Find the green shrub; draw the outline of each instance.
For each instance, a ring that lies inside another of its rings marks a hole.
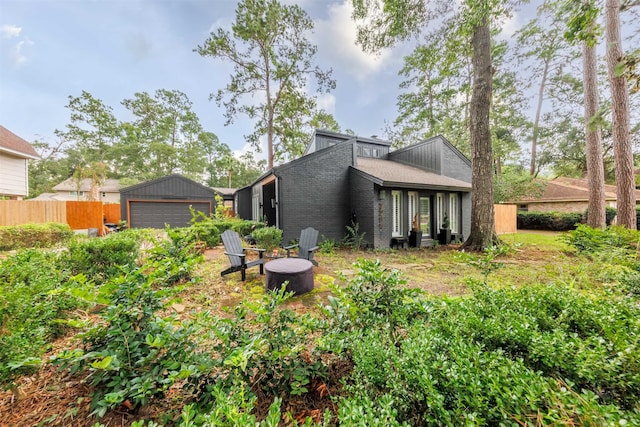
[[[66,276],[57,266],[57,254],[30,249],[21,251],[5,259],[0,261],[0,384],[5,384],[12,378],[28,369],[31,361],[33,362],[49,349],[50,342],[64,331],[64,323],[60,320],[67,317],[67,312],[81,305],[81,302],[62,286]],[[15,371],[11,366],[20,367]]]
[[[540,230],[563,231],[575,229],[577,224],[582,223],[584,220],[582,213],[538,212],[517,212],[517,225],[518,229],[533,229]]]
[[[264,248],[268,253],[280,246],[282,242],[282,230],[276,227],[271,226],[267,227],[258,228],[253,231],[251,235],[256,241],[256,245],[260,248]]]
[[[84,274],[96,283],[100,284],[121,274],[122,269],[126,270],[134,267],[138,256],[141,236],[134,231],[127,230],[117,233],[113,233],[101,238],[74,241],[69,246],[68,250],[63,256],[63,263],[69,271],[71,275]]]
[[[636,230],[630,230],[624,227],[618,226],[607,227],[606,229],[593,228],[586,225],[580,225],[574,230],[569,232],[562,236],[562,240],[569,245],[575,247],[578,252],[583,253],[593,253],[605,250],[608,251],[614,248],[624,248],[636,250],[640,242],[640,233]]]
[[[333,254],[335,251],[337,245],[335,240],[333,239],[328,239],[323,236],[322,240],[318,243],[319,250],[317,250],[321,253],[326,254]]]
[[[269,292],[258,302],[244,301],[236,307],[232,318],[211,316],[204,313],[201,317],[201,328],[210,334],[208,341],[212,343],[209,352],[215,364],[209,369],[216,374],[214,382],[209,376],[204,376],[193,386],[198,390],[212,390],[216,387],[222,386],[228,389],[240,383],[273,396],[300,395],[308,392],[308,386],[314,378],[326,378],[327,370],[310,338],[319,328],[317,321],[307,313],[303,315],[281,306],[291,295],[283,287],[277,291]],[[201,399],[205,399],[211,394],[207,391]]]
[[[610,225],[617,214],[617,209],[612,207],[606,206],[605,209],[606,225],[608,226]],[[587,213],[585,211],[585,218]]]
[[[339,420],[340,425],[353,425],[358,415],[368,419],[383,410],[373,402],[388,401],[394,410],[384,414],[387,425],[530,425],[534,420],[541,425],[602,425],[635,424],[640,422],[637,403],[640,398],[640,350],[636,332],[640,327],[640,306],[627,299],[583,295],[565,286],[554,284],[515,289],[494,290],[477,283],[472,296],[454,299],[436,298],[429,300],[413,297],[403,306],[398,290],[393,298],[383,297],[381,282],[400,283],[399,279],[386,279],[379,272],[382,266],[368,266],[375,274],[360,272],[353,285],[337,291],[326,311],[329,325],[319,344],[353,361],[353,372],[345,382],[346,392],[340,401]]]
[[[84,373],[88,383],[95,387],[91,405],[94,414],[102,416],[110,409],[117,407],[127,401],[133,410],[145,405],[154,396],[159,396],[178,380],[186,379],[195,371],[196,343],[192,340],[199,334],[189,325],[184,325],[171,317],[161,318],[155,313],[163,307],[161,294],[153,290],[144,275],[137,269],[115,279],[117,284],[112,303],[102,313],[102,322],[79,335],[85,348],[64,350],[52,359],[53,363],[74,373]]]
[[[0,250],[10,250],[28,248],[39,248],[50,247],[67,241],[72,237],[74,233],[67,224],[50,223],[44,224],[28,224],[13,226],[0,226]]]
[[[151,283],[163,286],[170,286],[193,279],[193,274],[195,267],[198,263],[202,262],[204,258],[201,252],[195,248],[194,241],[184,238],[183,232],[190,228],[184,228],[172,229],[168,226],[166,230],[170,238],[158,241],[148,252],[144,267],[147,272]]]
[[[352,249],[353,251],[357,251],[367,244],[364,238],[366,233],[359,231],[359,222],[352,222],[351,225],[346,225],[347,233],[343,240],[343,244],[348,247]]]

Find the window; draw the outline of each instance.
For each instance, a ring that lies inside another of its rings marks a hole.
[[[459,233],[459,203],[457,194],[451,194],[449,200],[449,216],[451,232],[454,233]]]
[[[420,197],[419,216],[420,228],[424,236],[431,236],[431,228],[430,199],[429,197]]]
[[[412,231],[414,222],[419,223],[418,210],[418,192],[408,192],[408,221],[409,227]]]
[[[84,195],[84,191],[70,191],[70,196],[77,197],[83,197]]]
[[[437,228],[441,227],[444,219],[445,209],[444,198],[444,194],[442,193],[437,193],[436,196],[436,224]]]
[[[403,236],[402,229],[402,191],[392,191],[392,237],[398,237]]]
[[[524,212],[528,211],[528,205],[526,204],[521,204],[520,206],[519,204],[517,210],[520,211],[526,211]]]

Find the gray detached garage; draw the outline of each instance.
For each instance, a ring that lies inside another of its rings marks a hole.
[[[121,206],[121,218],[126,220],[129,228],[165,228],[166,223],[173,228],[188,226],[192,217],[189,207],[209,215],[215,210],[215,194],[214,190],[185,177],[175,174],[138,184],[120,190]]]

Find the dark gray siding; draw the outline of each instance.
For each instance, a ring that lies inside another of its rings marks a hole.
[[[440,174],[442,166],[441,162],[443,146],[441,140],[434,138],[435,139],[428,140],[407,148],[394,151],[389,154],[389,159],[414,166],[430,172]]]
[[[211,189],[187,178],[177,175],[168,176],[145,182],[120,190],[121,202],[121,218],[126,219],[135,224],[136,222],[130,216],[130,206],[131,202],[145,200],[160,201],[183,201],[188,204],[193,204],[202,203],[211,207],[211,210],[215,210],[215,192]],[[137,207],[135,213],[140,214],[140,210],[145,208],[157,210],[167,205],[147,203]],[[167,215],[171,216],[173,211],[172,208],[167,207]]]
[[[235,207],[237,216],[242,219],[248,220],[252,220],[251,187],[245,187],[237,191],[235,195]]]
[[[442,141],[436,138],[434,138],[409,147],[400,149],[389,153],[389,160],[393,160],[414,166],[427,171],[439,174],[442,167],[441,161],[442,155]]]
[[[441,136],[438,136],[409,147],[404,148],[394,151],[389,154],[389,159],[397,161],[417,167],[427,171],[436,173],[467,182],[471,182],[471,163],[460,152]]]
[[[351,216],[349,177],[349,168],[353,163],[353,155],[354,145],[350,143],[344,143],[298,159],[275,170],[278,177],[278,197],[280,213],[280,226],[283,231],[283,242],[287,243],[292,240],[299,238],[300,230],[307,227],[313,227],[319,230],[321,237],[338,240],[344,237],[347,225]]]
[[[345,140],[342,138],[334,138],[322,135],[316,135],[313,145],[313,151],[309,150],[311,152],[319,151],[323,149],[328,148],[337,144]]]
[[[472,174],[470,163],[467,159],[461,157],[460,154],[447,144],[443,144],[442,163],[442,175],[461,180],[467,182],[471,182]]]
[[[350,179],[351,181],[351,204],[353,212],[359,225],[359,233],[365,233],[364,239],[369,244],[378,248],[377,241],[379,238],[377,234],[379,222],[377,221],[379,209],[378,206],[378,193],[375,188],[375,184],[369,180],[355,173],[351,173]]]

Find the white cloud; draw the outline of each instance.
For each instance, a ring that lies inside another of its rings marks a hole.
[[[328,93],[320,95],[316,98],[317,102],[317,107],[325,111],[330,114],[335,114],[336,98],[333,94]]]
[[[509,17],[505,18],[499,25],[501,26],[501,37],[508,39],[512,37],[522,24],[518,22],[518,15],[515,13]]]
[[[2,38],[12,38],[17,37],[20,35],[22,28],[14,25],[10,25],[6,24],[0,27],[0,33],[2,36]]]
[[[35,43],[28,39],[20,41],[11,49],[10,54],[11,60],[14,65],[19,66],[23,65],[29,59],[24,55],[23,50],[26,47],[31,46]]]
[[[356,36],[357,32],[356,25],[351,18],[353,7],[350,0],[346,0],[342,3],[328,5],[328,20],[321,19],[316,21],[314,38],[320,53],[327,56],[327,63],[338,64],[340,68],[355,76],[358,80],[362,80],[371,74],[379,71],[390,57],[390,51],[386,50],[378,54],[372,54],[364,53],[360,46],[356,44]]]
[[[257,152],[255,147],[246,141],[241,149],[233,151],[233,156],[237,159],[241,160],[243,155],[247,153],[253,153],[253,158],[257,161],[263,160],[267,160],[266,148],[266,142],[264,137],[261,137],[260,140],[261,147],[261,151]]]

